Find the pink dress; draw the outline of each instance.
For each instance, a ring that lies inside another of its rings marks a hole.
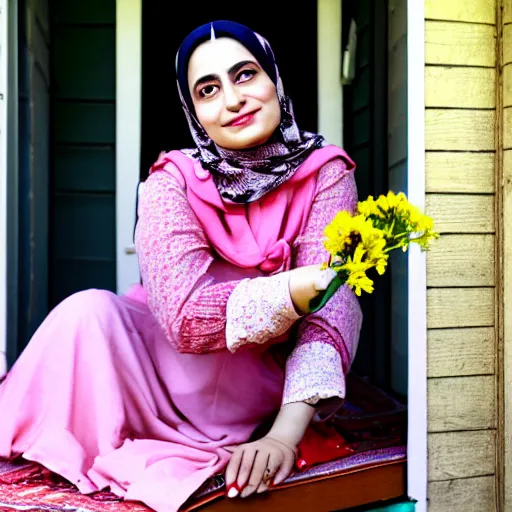
[[[85,290],[66,299],[49,314],[0,387],[0,457],[22,455],[69,479],[83,494],[108,487],[124,499],[139,500],[159,512],[174,512],[208,478],[222,471],[231,456],[224,446],[246,442],[259,424],[272,417],[282,404],[299,401],[315,404],[319,399],[345,395],[345,377],[356,350],[362,316],[355,295],[345,287],[318,313],[299,319],[289,296],[286,272],[267,275],[257,268],[240,268],[220,258],[210,245],[203,228],[188,202],[182,182],[168,172],[156,172],[147,179],[141,201],[136,243],[144,286],[136,285],[124,297],[102,290]],[[323,166],[317,176],[314,200],[306,225],[293,244],[292,267],[323,262],[327,258],[321,242],[323,229],[339,209],[353,210],[357,200],[354,178],[341,159],[335,159]],[[289,336],[293,325],[299,325],[294,337]]]

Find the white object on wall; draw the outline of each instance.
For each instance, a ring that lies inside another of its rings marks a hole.
[[[357,42],[357,26],[355,20],[352,19],[350,24],[347,47],[343,49],[343,56],[341,82],[344,85],[350,84],[355,77]]]

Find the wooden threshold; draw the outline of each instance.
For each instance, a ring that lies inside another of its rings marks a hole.
[[[398,461],[390,464],[367,468],[349,473],[332,476],[310,482],[306,482],[267,493],[260,496],[253,496],[248,500],[222,498],[204,505],[197,509],[198,512],[251,512],[255,511],[276,512],[290,511],[309,512],[333,512],[402,497],[406,495],[406,461]]]

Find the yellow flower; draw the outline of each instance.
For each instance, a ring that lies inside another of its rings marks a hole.
[[[365,273],[373,267],[380,276],[386,272],[390,251],[401,248],[405,252],[411,243],[417,243],[423,249],[427,249],[431,240],[440,236],[434,231],[433,219],[422,213],[420,209],[410,203],[404,193],[396,193],[390,191],[385,195],[380,195],[376,200],[371,195],[364,201],[358,203],[357,211],[354,216],[345,211],[339,212],[333,220],[325,229],[324,233],[326,237],[324,244],[331,256],[338,256],[343,263],[333,267],[359,296],[362,290],[371,293],[373,289],[373,282]]]
[[[388,229],[392,224],[392,220],[395,215],[397,210],[404,202],[407,203],[407,198],[403,192],[396,194],[392,191],[389,191],[387,195],[380,195],[376,200],[370,195],[366,200],[358,203],[358,212],[366,217],[372,217],[388,222]]]
[[[416,232],[422,232],[433,228],[433,220],[428,216],[422,213],[419,208],[406,201],[400,203],[397,209],[397,216],[406,223],[409,230]]]
[[[433,219],[427,215],[422,213],[419,208],[406,201],[401,203],[397,209],[397,217],[400,219],[403,226],[404,236],[404,240],[403,244],[408,244],[411,242],[418,243],[423,249],[427,249],[431,240],[440,237],[434,230],[434,226]],[[407,245],[403,245],[403,251],[407,249]]]
[[[375,202],[373,196],[368,196],[367,200],[358,203],[357,211],[366,218],[372,215],[377,216],[382,215]]]
[[[349,256],[347,261],[341,268],[341,270],[345,271],[348,275],[346,282],[355,292],[359,297],[361,294],[361,289],[371,294],[373,291],[373,281],[366,275],[366,271],[375,266],[375,262],[371,261],[367,258],[367,252],[364,248],[361,242],[356,248],[353,256]]]
[[[388,255],[386,254],[380,257],[373,260],[375,268],[379,275],[383,275],[384,274],[387,267],[388,259]]]
[[[349,256],[346,263],[341,267],[342,270],[346,270],[347,272],[352,273],[364,272],[373,266],[368,260],[364,261],[363,262],[363,258],[366,253],[366,251],[360,242],[356,248],[353,256]]]
[[[389,206],[389,208],[398,208],[402,203],[407,202],[407,198],[404,193],[401,192],[395,195],[394,191],[389,191],[387,195],[387,199]]]
[[[350,223],[351,221],[349,213],[345,211],[340,211],[335,217],[331,223],[327,225],[324,231],[326,238],[324,245],[328,252],[332,255],[340,254],[344,252],[348,237],[350,233]]]
[[[381,236],[376,236],[368,240],[363,239],[360,244],[365,251],[365,263],[371,268],[375,267],[379,275],[384,275],[387,266],[389,255],[385,253],[386,241],[382,236],[382,232],[380,232]]]
[[[339,255],[347,255],[355,250],[355,245],[362,239],[367,239],[372,237],[374,232],[378,231],[373,226],[372,222],[361,215],[352,216],[348,211],[340,211],[330,224],[325,228],[324,233],[326,237],[324,244],[326,249],[332,256]]]
[[[348,212],[344,211],[337,214],[333,221],[326,227],[325,231],[326,239],[324,243],[326,248],[332,256],[339,255],[345,256],[347,262],[351,264],[350,271],[356,271],[356,263],[364,270],[375,267],[378,273],[382,275],[384,273],[387,266],[388,255],[385,251],[386,247],[386,242],[385,233],[380,229],[375,228],[371,220],[366,218],[363,214],[352,216]]]
[[[368,293],[372,293],[374,288],[373,287],[373,281],[363,272],[356,272],[349,274],[346,283],[349,286],[354,290],[357,296],[361,296],[361,290],[365,291]]]
[[[381,195],[377,198],[376,203],[377,206],[381,211],[385,216],[387,214],[390,208],[390,206],[386,196],[382,195]]]
[[[378,229],[374,229],[370,232],[365,233],[366,236],[362,235],[360,244],[365,251],[366,255],[366,260],[370,265],[372,267],[376,267],[377,272],[381,275],[384,273],[387,265],[388,256],[385,252],[386,242],[383,231]]]

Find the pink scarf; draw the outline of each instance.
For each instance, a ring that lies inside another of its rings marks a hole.
[[[315,196],[318,171],[328,162],[336,158],[343,158],[351,171],[356,165],[341,148],[333,145],[329,145],[312,152],[288,180],[253,203],[239,204],[224,202],[221,197],[209,172],[202,167],[199,161],[192,159],[179,151],[172,151],[162,155],[150,169],[150,173],[163,170],[173,174],[184,183],[189,204],[202,225],[209,241],[220,256],[233,264],[243,268],[253,268],[257,267],[267,274],[289,269],[291,264],[291,246],[296,238],[305,228]]]

